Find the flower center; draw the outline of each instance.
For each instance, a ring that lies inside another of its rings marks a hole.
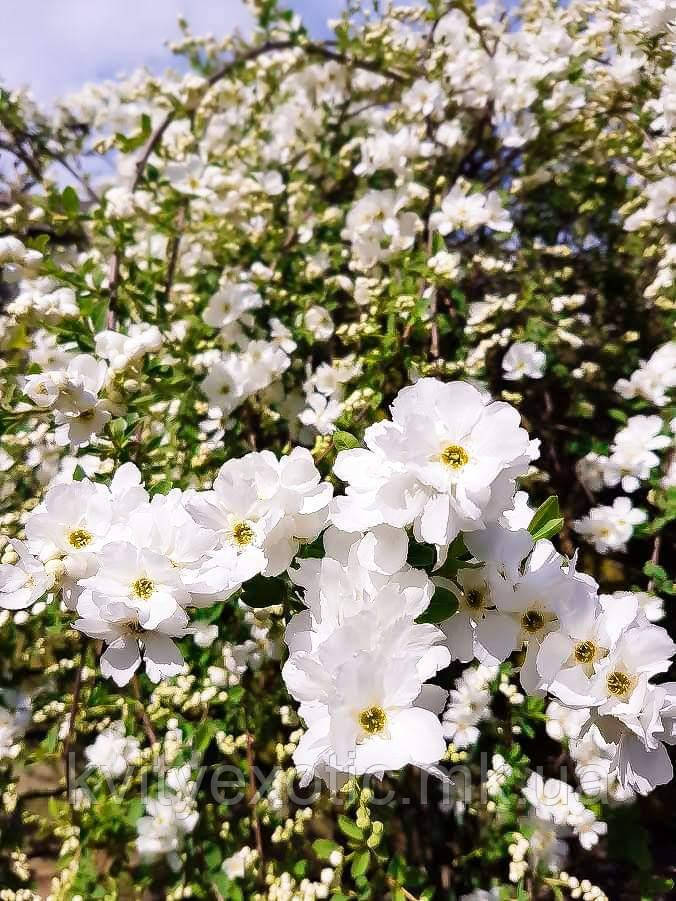
[[[464,448],[460,445],[450,444],[444,448],[440,455],[440,459],[443,464],[453,469],[460,469],[469,462],[469,456]]]
[[[245,546],[250,544],[254,537],[254,530],[247,522],[238,522],[233,527],[232,532],[235,543],[240,546]]]
[[[135,595],[142,600],[148,600],[153,594],[155,587],[153,581],[146,577],[141,577],[133,583],[132,588]]]
[[[631,679],[627,674],[620,671],[614,671],[607,676],[607,688],[609,692],[617,697],[624,697],[630,692],[631,686]]]
[[[92,534],[82,528],[78,528],[68,534],[68,540],[71,545],[72,546],[77,549],[81,549],[90,544],[93,538]]]
[[[532,634],[539,632],[544,627],[545,623],[544,617],[538,610],[528,610],[522,615],[521,622],[522,626],[525,631]]]
[[[483,593],[478,589],[474,588],[465,593],[465,597],[467,606],[473,609],[477,609],[483,607]]]
[[[579,663],[586,664],[592,662],[596,654],[597,648],[593,641],[585,640],[577,643],[574,649],[574,654],[575,660]]]
[[[370,735],[375,735],[380,733],[384,730],[387,719],[386,712],[379,706],[375,705],[361,711],[358,718],[359,723],[363,730]]]
[[[137,620],[133,620],[128,623],[127,626],[130,632],[137,635],[141,634],[145,631]]]

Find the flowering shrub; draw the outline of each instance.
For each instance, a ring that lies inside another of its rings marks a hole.
[[[673,849],[670,745],[676,742],[676,683],[668,678],[676,647],[669,634],[674,586],[665,567],[676,514],[674,285],[676,205],[674,7],[672,0],[484,3],[462,0],[345,11],[328,42],[313,41],[299,20],[269,0],[256,0],[253,36],[195,37],[185,24],[175,51],[193,63],[190,75],[136,73],[124,80],[88,86],[45,112],[24,92],[0,91],[0,143],[5,159],[0,209],[1,489],[0,898],[386,899],[666,897]]]

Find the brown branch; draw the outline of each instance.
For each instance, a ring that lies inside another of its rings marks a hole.
[[[107,325],[109,329],[114,329],[116,322],[116,314],[115,307],[120,278],[120,252],[118,248],[115,252],[111,261],[109,273],[109,305]]]
[[[252,812],[252,822],[259,859],[258,873],[262,876],[263,870],[264,856],[261,830],[256,807],[256,792],[253,749],[253,738],[251,734],[247,732],[246,754],[249,773],[249,798],[248,802]]]
[[[50,158],[59,163],[73,176],[89,195],[90,200],[96,203],[100,203],[100,198],[92,188],[86,179],[72,166],[68,163],[66,159],[46,149],[45,152]]]
[[[142,725],[151,747],[157,742],[156,736],[142,700],[139,683],[137,675],[134,675],[131,681],[131,686],[134,697],[138,703],[138,709]]]
[[[419,901],[419,899],[408,891],[408,890],[397,882],[393,877],[387,876],[387,881],[392,888],[396,890],[401,892],[408,901]]]
[[[182,235],[182,229],[185,221],[187,210],[187,203],[179,211],[176,224],[176,232],[172,237],[169,247],[169,256],[167,270],[167,275],[165,285],[165,302],[169,302],[175,275],[178,258],[179,247]]]
[[[72,804],[71,789],[71,781],[70,752],[75,731],[75,723],[78,711],[82,684],[82,675],[89,639],[85,636],[82,641],[80,653],[80,662],[77,668],[75,678],[72,695],[72,703],[67,734],[64,741],[63,752],[63,759],[65,764],[66,786],[66,794],[69,804]]]
[[[267,53],[277,51],[291,49],[301,49],[311,56],[317,56],[387,77],[400,83],[405,83],[409,80],[402,74],[381,67],[378,63],[353,59],[341,53],[331,50],[324,44],[309,43],[302,45],[290,40],[269,41],[227,62],[208,79],[207,86],[211,88],[233,71]],[[136,190],[142,178],[150,156],[158,148],[167,129],[176,116],[178,110],[172,109],[167,114],[154,133],[137,164],[135,176],[131,190]]]

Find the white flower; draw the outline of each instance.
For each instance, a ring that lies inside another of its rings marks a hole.
[[[514,505],[514,509],[505,511],[500,518],[499,523],[510,530],[516,531],[526,529],[530,523],[536,511],[530,506],[528,493],[524,491],[517,491],[513,498]]]
[[[326,341],[330,338],[334,331],[334,324],[331,315],[327,309],[318,305],[313,305],[306,310],[304,314],[303,320],[305,328],[312,334],[315,340],[320,341]]]
[[[157,351],[162,347],[163,337],[157,326],[140,323],[133,323],[129,328],[127,334],[111,330],[105,330],[96,334],[95,339],[95,347],[97,355],[109,361],[111,370],[120,371],[133,362],[138,360],[148,353]]]
[[[230,460],[222,466],[211,491],[189,493],[186,498],[187,509],[200,524],[217,532],[221,542],[237,552],[237,568],[244,570],[243,579],[262,571],[266,575],[278,575],[289,566],[302,541],[314,541],[326,522],[333,487],[322,480],[308,449],[296,447],[291,454],[278,459],[269,451],[247,454],[243,458]]]
[[[322,435],[330,434],[335,431],[335,423],[342,413],[343,407],[341,403],[318,392],[313,392],[307,399],[307,407],[298,414],[298,418],[304,425],[315,428],[318,433]]]
[[[44,595],[54,585],[54,574],[46,569],[42,561],[31,555],[22,541],[14,540],[12,545],[19,556],[17,564],[0,564],[0,607],[13,610],[19,610],[30,606]]]
[[[461,530],[468,531],[483,528],[512,506],[516,477],[525,473],[528,467],[530,446],[527,433],[519,425],[519,414],[506,403],[492,403],[472,386],[462,382],[443,383],[435,379],[425,378],[400,392],[392,405],[392,422],[384,421],[369,427],[363,436],[368,449],[347,450],[338,454],[334,470],[340,479],[348,483],[345,497],[336,498],[332,515],[333,522],[343,529],[367,529],[382,522],[401,528],[412,523],[416,539],[446,547]]]
[[[294,762],[300,773],[324,775],[328,769],[347,774],[380,774],[389,769],[399,769],[408,764],[427,767],[436,764],[447,749],[436,713],[414,704],[421,692],[422,684],[416,667],[411,660],[392,658],[384,651],[379,654],[367,653],[358,654],[331,673],[329,684],[318,688],[316,701],[301,705],[300,713],[309,725],[294,754]]]
[[[181,865],[176,853],[181,846],[183,836],[193,831],[199,818],[192,801],[180,795],[165,793],[156,798],[147,798],[145,802],[147,814],[137,821],[138,836],[136,842],[137,849],[141,857],[152,860],[167,854],[171,867],[177,870]]]
[[[216,293],[212,295],[203,314],[203,319],[207,324],[217,328],[227,326],[235,322],[251,310],[259,308],[263,305],[263,300],[253,284],[246,282],[239,282],[225,281]]]
[[[120,722],[112,725],[97,735],[95,741],[85,749],[85,756],[90,765],[94,766],[103,773],[115,777],[120,777],[125,773],[129,764],[139,762],[139,741],[135,738],[126,736],[124,723]]]
[[[450,233],[461,229],[467,232],[473,232],[482,226],[498,231],[511,231],[512,221],[508,212],[502,207],[498,193],[492,190],[487,194],[477,193],[469,194],[469,185],[459,180],[454,185],[450,192],[442,199],[441,210],[433,213],[430,218],[430,228],[437,230],[444,236]]]
[[[615,390],[623,397],[629,399],[639,396],[658,406],[663,406],[668,402],[668,391],[676,386],[676,341],[672,341],[657,349],[648,361],[642,361],[638,370],[633,373],[629,380],[619,379],[615,386]]]
[[[615,486],[621,481],[623,490],[629,493],[637,489],[641,481],[649,478],[651,470],[659,464],[659,458],[653,451],[669,447],[673,443],[671,437],[660,434],[663,423],[658,415],[648,416],[639,415],[629,418],[626,426],[618,432],[611,448],[612,452],[605,464],[603,473],[605,483],[610,486]]]
[[[537,379],[542,378],[546,362],[545,354],[537,348],[534,342],[515,342],[509,349],[503,358],[502,365],[504,379],[515,380],[525,377]]]
[[[372,268],[378,262],[387,259],[399,251],[406,250],[412,246],[416,235],[423,227],[420,219],[415,213],[403,211],[415,195],[415,189],[408,185],[407,189],[395,191],[390,189],[381,191],[371,190],[358,200],[348,213],[341,236],[352,243],[352,250],[356,267],[365,270]]]
[[[184,587],[179,574],[169,558],[148,549],[140,549],[128,542],[114,541],[106,544],[98,555],[99,568],[95,575],[80,580],[80,585],[91,591],[94,604],[109,609],[122,609],[136,612],[136,620],[142,623],[144,628],[152,630],[160,623],[182,613],[181,606],[189,602],[190,596]]]
[[[327,558],[302,560],[290,573],[294,581],[305,589],[304,601],[308,610],[293,617],[285,632],[291,655],[282,672],[290,692],[301,702],[300,713],[309,725],[293,759],[308,779],[315,772],[336,788],[347,773],[379,772],[411,763],[427,766],[437,762],[446,749],[437,715],[445,704],[447,692],[424,682],[450,661],[448,651],[439,645],[444,636],[435,626],[416,624],[414,619],[427,608],[434,588],[425,575],[405,565],[408,543],[404,532],[385,525],[368,534],[346,534],[330,528],[324,536]]]
[[[245,845],[232,855],[223,861],[222,868],[228,878],[232,880],[244,877],[249,869],[253,866],[258,856],[258,852]]]
[[[59,555],[63,557],[66,570],[73,578],[79,578],[92,574],[97,565],[95,555],[101,548],[111,526],[113,515],[113,509],[108,489],[84,479],[80,481],[55,486],[48,491],[42,503],[31,514],[26,524],[26,534],[30,551],[44,562]]]
[[[495,668],[479,666],[475,669],[468,669],[456,683],[455,688],[450,691],[448,705],[443,714],[442,725],[444,734],[453,744],[457,748],[463,749],[475,744],[479,737],[479,724],[491,716],[490,704],[491,694],[488,687],[489,683],[498,674]]]
[[[553,700],[547,706],[545,713],[547,718],[545,727],[548,735],[553,739],[560,742],[564,739],[572,740],[578,737],[583,726],[589,718],[589,708],[572,708]]]
[[[627,541],[631,538],[635,526],[645,522],[647,518],[646,512],[633,507],[629,498],[621,497],[615,499],[612,506],[601,506],[592,508],[586,516],[573,522],[573,526],[577,532],[587,538],[601,554],[611,550],[625,550]]]
[[[93,638],[103,641],[108,645],[100,660],[101,671],[104,676],[113,678],[117,685],[126,685],[141,664],[141,644],[148,677],[154,682],[176,675],[182,670],[184,661],[180,652],[172,639],[187,634],[188,617],[182,609],[176,607],[173,613],[149,628],[144,625],[150,618],[139,604],[129,603],[123,600],[110,602],[102,595],[97,595],[96,600],[90,591],[84,591],[78,599],[77,608],[80,617],[73,624],[76,629]],[[159,613],[156,608],[153,619],[157,620]]]
[[[192,629],[193,639],[198,646],[202,648],[206,648],[211,646],[218,636],[218,626],[215,624],[209,624],[199,621],[193,624]]]

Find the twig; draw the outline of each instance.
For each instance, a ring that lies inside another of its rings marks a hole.
[[[662,534],[657,534],[654,539],[653,548],[650,561],[653,565],[657,565],[659,562],[662,539]],[[654,590],[655,580],[651,578],[648,584],[647,591],[652,593]]]
[[[187,205],[180,208],[178,215],[176,225],[176,232],[172,237],[169,248],[169,255],[165,288],[165,303],[169,302],[177,265],[179,247],[182,235],[182,230],[186,215]]]
[[[392,877],[388,876],[387,880],[389,884],[392,888],[401,892],[408,901],[421,901],[417,897],[410,893],[406,888],[402,886]]]
[[[64,741],[63,752],[63,757],[65,765],[66,785],[66,793],[69,804],[72,803],[71,792],[71,782],[70,753],[75,727],[75,723],[79,705],[82,683],[82,674],[89,640],[86,636],[82,642],[80,653],[80,662],[77,668],[74,683],[72,697],[72,704],[67,734]]]
[[[131,681],[132,692],[139,706],[140,717],[143,727],[145,733],[151,746],[157,742],[156,736],[149,718],[147,715],[141,696],[140,688],[137,675],[134,675]]]
[[[114,329],[116,322],[116,317],[115,306],[117,298],[117,293],[120,277],[120,252],[118,248],[115,252],[111,262],[109,276],[109,301],[108,320],[107,324],[109,329]]]
[[[24,801],[43,798],[56,797],[63,794],[66,790],[65,787],[59,787],[55,788],[38,788],[27,791],[18,796],[17,801],[19,803]]]
[[[258,873],[262,875],[262,867],[264,860],[264,856],[261,830],[256,807],[256,790],[254,766],[253,745],[253,736],[247,731],[247,737],[246,752],[249,774],[249,803],[252,813],[252,822],[259,859]]]

